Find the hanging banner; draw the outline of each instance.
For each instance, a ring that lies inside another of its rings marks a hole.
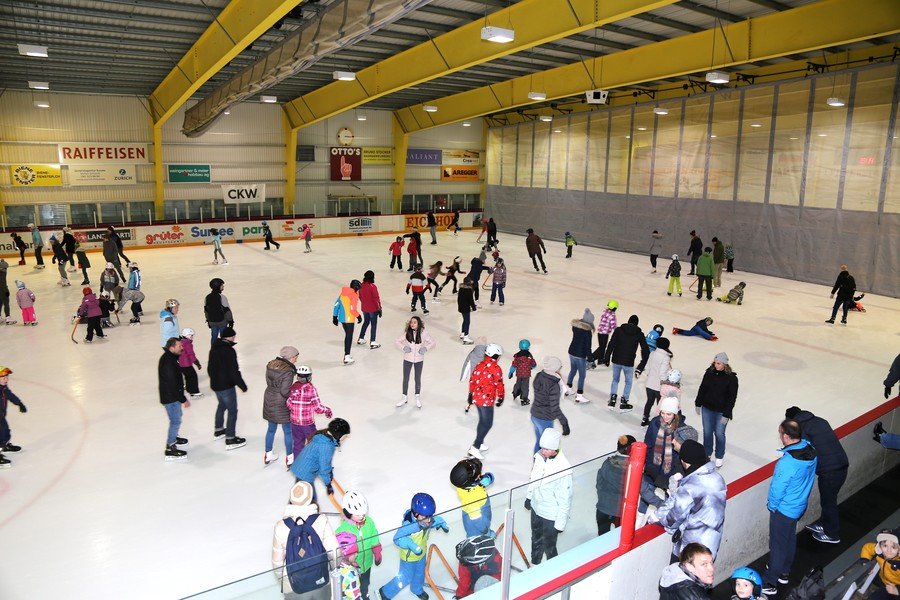
[[[330,181],[361,181],[362,149],[358,147],[330,147]]]
[[[393,165],[393,148],[389,147],[364,147],[362,150],[362,163],[370,165]]]
[[[146,164],[150,162],[146,144],[112,143],[77,143],[58,143],[58,152],[60,164],[82,164],[111,163]]]
[[[223,194],[223,200],[225,204],[257,203],[265,201],[265,196],[266,184],[223,185],[221,186]]]
[[[71,166],[67,167],[68,177],[68,184],[72,186],[107,185],[134,185],[136,181],[135,169],[134,165],[97,165],[95,166]]]
[[[480,165],[480,152],[474,150],[444,149],[442,152],[442,164],[447,165]]]
[[[408,148],[407,153],[406,164],[427,165],[442,165],[442,151],[437,149]]]
[[[211,166],[207,164],[205,165],[179,164],[167,164],[167,179],[168,183],[211,183]]]
[[[61,169],[59,165],[51,164],[29,164],[27,165],[14,165],[9,167],[11,177],[12,185],[19,187],[37,187],[58,186],[62,186],[62,180]]]
[[[441,181],[478,181],[480,178],[480,171],[478,166],[469,166],[465,167],[455,166],[441,166]]]

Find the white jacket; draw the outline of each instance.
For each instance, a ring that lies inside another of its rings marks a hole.
[[[539,452],[534,454],[534,462],[530,477],[526,498],[531,501],[531,510],[541,517],[545,519],[554,521],[554,527],[561,532],[565,529],[571,509],[573,494],[573,475],[570,463],[561,451],[554,458],[546,459]]]
[[[292,592],[285,570],[285,557],[286,547],[290,530],[280,519],[275,525],[274,530],[272,550],[272,564],[276,574],[282,582],[282,589],[284,593]],[[329,557],[330,569],[335,567],[335,551],[339,547],[332,527],[325,515],[319,515],[312,527],[319,536]],[[290,504],[285,507],[283,517],[295,520],[299,517],[304,520],[318,512],[317,504],[310,504],[303,506]]]
[[[657,391],[659,391],[661,382],[665,377],[666,374],[671,367],[671,356],[668,351],[658,348],[651,353],[646,366],[646,388]]]

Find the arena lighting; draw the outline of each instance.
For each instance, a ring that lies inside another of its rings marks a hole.
[[[29,81],[28,84],[30,89],[45,90],[49,90],[50,86],[49,82]]]
[[[545,92],[538,92],[532,91],[527,94],[528,99],[532,100],[541,101],[546,100],[547,96]]]
[[[705,78],[708,83],[717,84],[727,84],[730,80],[730,76],[728,73],[720,71],[711,71],[706,73]]]
[[[552,116],[546,115],[543,115],[539,117],[542,122],[552,122],[553,118]]]
[[[669,111],[666,109],[661,107],[655,107],[653,111],[655,115],[665,116],[663,115],[668,115]]]
[[[357,121],[366,121],[367,119],[367,115],[362,113],[357,113],[356,117]]]
[[[481,40],[499,43],[506,43],[514,41],[515,37],[515,33],[513,29],[502,28],[493,26],[486,26],[481,29]]]
[[[346,71],[333,71],[333,79],[341,81],[353,81],[356,79],[356,75],[354,72]]]
[[[17,44],[19,53],[24,56],[37,57],[41,57],[45,58],[48,57],[48,47],[44,46],[19,43],[21,44]]]
[[[260,102],[265,103],[277,103],[277,97],[275,96],[261,95],[260,98]]]
[[[563,131],[560,129],[554,129],[553,132],[556,133],[560,133]]]
[[[841,107],[845,106],[845,102],[841,98],[837,97],[829,97],[826,101],[826,105],[833,107]]]
[[[422,109],[426,112],[433,113],[438,111],[438,107],[433,105],[424,105]]]
[[[40,108],[50,108],[50,104],[48,100],[35,100],[33,103],[35,107]]]
[[[225,115],[231,115],[230,110],[227,110],[227,109],[222,113]]]
[[[462,126],[465,127],[469,127],[471,126],[471,122],[467,121],[463,121],[465,122],[462,122]]]

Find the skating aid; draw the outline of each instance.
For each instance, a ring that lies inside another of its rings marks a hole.
[[[75,333],[79,324],[80,324],[80,317],[77,317],[74,322],[74,326],[71,335],[71,339],[77,346],[78,342],[75,339]]]

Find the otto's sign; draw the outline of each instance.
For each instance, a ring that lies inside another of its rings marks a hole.
[[[361,181],[362,149],[358,147],[332,147],[330,150],[330,181]]]

